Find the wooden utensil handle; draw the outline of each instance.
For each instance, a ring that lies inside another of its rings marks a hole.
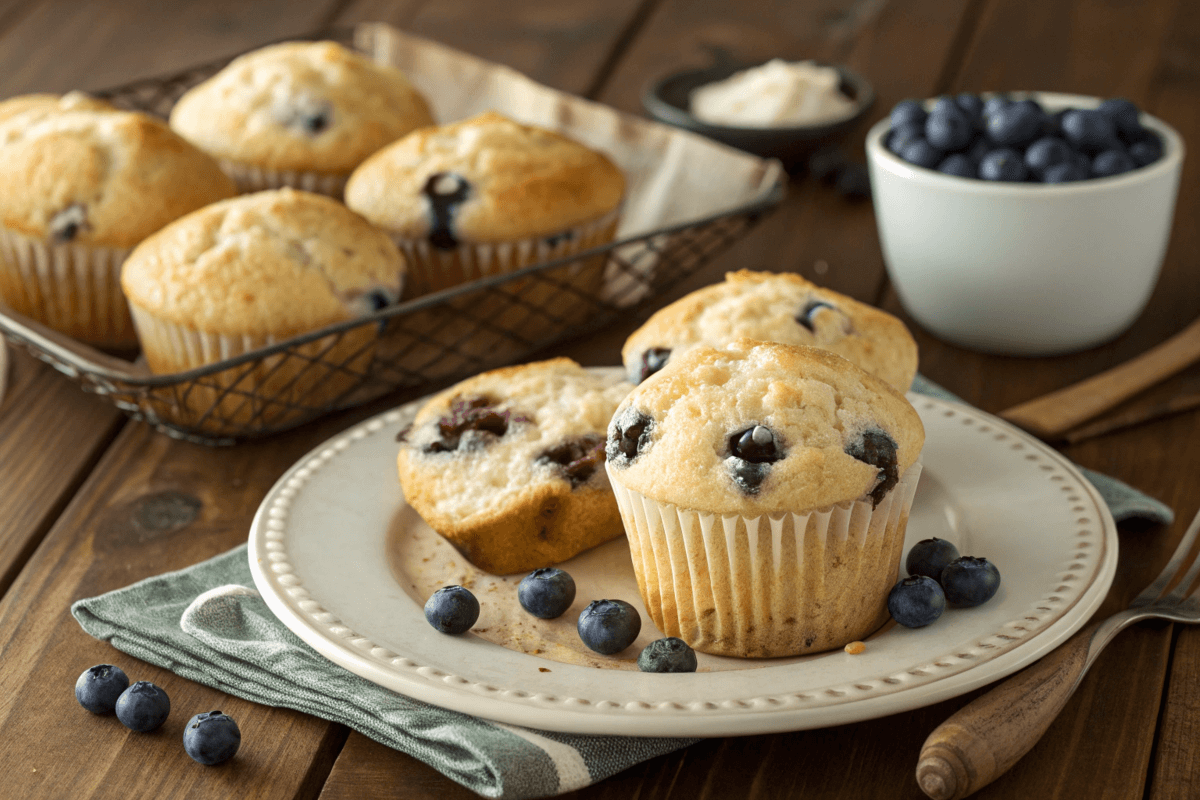
[[[1034,746],[1057,716],[1074,691],[1086,667],[1089,644],[1097,626],[1092,625],[1077,633],[1053,652],[963,707],[930,734],[923,746],[915,774],[921,788],[932,800],[958,800],[980,789],[1004,773]]]
[[[1063,389],[1013,407],[998,415],[1042,438],[1053,438],[1075,426],[1117,405],[1132,396],[1172,375],[1200,359],[1200,318],[1172,337],[1130,361]]]

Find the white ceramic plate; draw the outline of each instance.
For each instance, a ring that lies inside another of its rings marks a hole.
[[[921,482],[910,518],[907,545],[932,535],[954,541],[965,555],[985,556],[998,565],[1004,579],[997,597],[975,609],[950,608],[935,624],[918,630],[889,625],[869,638],[859,656],[839,651],[792,659],[746,660],[702,656],[698,673],[661,675],[638,673],[633,665],[639,646],[659,636],[640,603],[623,539],[613,541],[567,563],[579,587],[578,607],[603,596],[630,600],[643,615],[644,633],[619,659],[591,656],[568,636],[578,608],[551,622],[513,618],[515,577],[474,586],[485,603],[476,631],[455,637],[438,633],[423,619],[423,585],[482,579],[407,507],[394,475],[395,435],[409,422],[419,402],[390,411],[337,436],[299,461],[269,492],[253,522],[249,542],[250,566],[259,591],[282,622],[328,659],[380,685],[433,704],[505,722],[562,732],[676,736],[739,735],[831,726],[909,710],[959,695],[1011,673],[1048,652],[1082,626],[1104,599],[1116,569],[1116,525],[1098,493],[1066,459],[1022,431],[969,407],[912,394],[927,431]]]

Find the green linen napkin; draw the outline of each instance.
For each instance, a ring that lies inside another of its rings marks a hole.
[[[294,709],[348,726],[375,740],[413,756],[479,794],[498,798],[533,798],[563,793],[586,786],[650,758],[698,741],[691,739],[572,735],[533,730],[480,719],[420,702],[380,687],[326,660],[279,622],[254,589],[244,545],[190,568],[154,577],[98,597],[78,601],[70,609],[86,632],[133,656],[229,694],[263,704]],[[1162,524],[1172,521],[1170,508],[1112,478],[1085,470],[1119,520],[1142,517]],[[948,399],[956,398],[919,376],[913,390]]]

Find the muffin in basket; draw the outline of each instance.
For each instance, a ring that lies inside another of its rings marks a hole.
[[[164,123],[147,115],[123,111],[76,92],[64,96],[36,95],[12,98],[0,104],[0,301],[24,315],[72,337],[101,347],[124,348],[136,346],[134,331],[119,282],[120,267],[133,246],[174,219],[210,203],[233,196],[236,189],[213,160],[172,132]]]
[[[425,99],[398,69],[373,61],[332,41],[283,43],[265,47],[235,59],[213,77],[184,94],[172,110],[169,123],[177,132],[216,158],[244,192],[287,186],[339,197],[348,177],[355,167],[374,151],[415,129],[435,123]]]
[[[422,294],[560,258],[608,243],[615,235],[626,182],[623,174],[608,157],[558,133],[518,123],[492,111],[458,123],[416,131],[371,156],[354,172],[346,189],[346,204],[392,235],[410,260],[412,294]],[[573,266],[559,277],[585,294],[596,293],[603,277],[603,258],[590,264]],[[570,302],[570,294],[554,302]]]
[[[743,270],[725,275],[725,282],[704,287],[659,310],[628,338],[622,349],[622,360],[632,382],[640,382],[689,349],[704,345],[718,347],[740,337],[790,344],[810,345],[834,352],[902,391],[907,391],[915,375],[918,363],[917,344],[905,326],[898,318],[852,298],[820,287],[791,272],[776,274]]]
[[[368,314],[399,299],[405,268],[404,259],[387,236],[332,198],[286,188],[241,196],[205,207],[172,223],[140,244],[127,260],[122,280],[148,365],[154,373],[177,373],[238,356],[323,327]],[[185,407],[174,412],[215,431],[228,423],[278,423],[334,401],[354,387],[371,360],[378,327],[365,324],[211,376],[187,395]]]
[[[622,534],[621,520],[603,467],[605,432],[612,413],[631,386],[616,377],[593,374],[567,358],[498,369],[472,377],[432,397],[418,412],[402,443],[397,462],[400,480],[407,501],[431,527],[457,547],[475,566],[498,575],[547,567]]]
[[[658,629],[704,652],[739,657],[789,656],[825,650],[865,637],[887,619],[886,599],[897,578],[908,514],[919,475],[924,433],[918,414],[897,390],[837,355],[817,348],[740,339],[724,349],[697,347],[672,358],[666,367],[636,387],[618,408],[608,429],[606,467],[618,500],[642,597]]]

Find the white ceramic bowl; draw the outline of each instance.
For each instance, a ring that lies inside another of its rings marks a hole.
[[[1154,163],[1122,175],[1063,184],[1005,183],[949,176],[904,162],[883,147],[883,139],[891,124],[886,118],[871,128],[866,143],[876,218],[889,276],[906,311],[934,336],[972,349],[1008,355],[1049,355],[1076,351],[1105,342],[1123,332],[1142,312],[1155,286],[1169,238],[1184,150],[1181,136],[1162,121],[1143,113],[1141,123],[1161,136],[1165,155]],[[1069,94],[1031,93],[1047,110],[1097,107],[1100,99]]]

